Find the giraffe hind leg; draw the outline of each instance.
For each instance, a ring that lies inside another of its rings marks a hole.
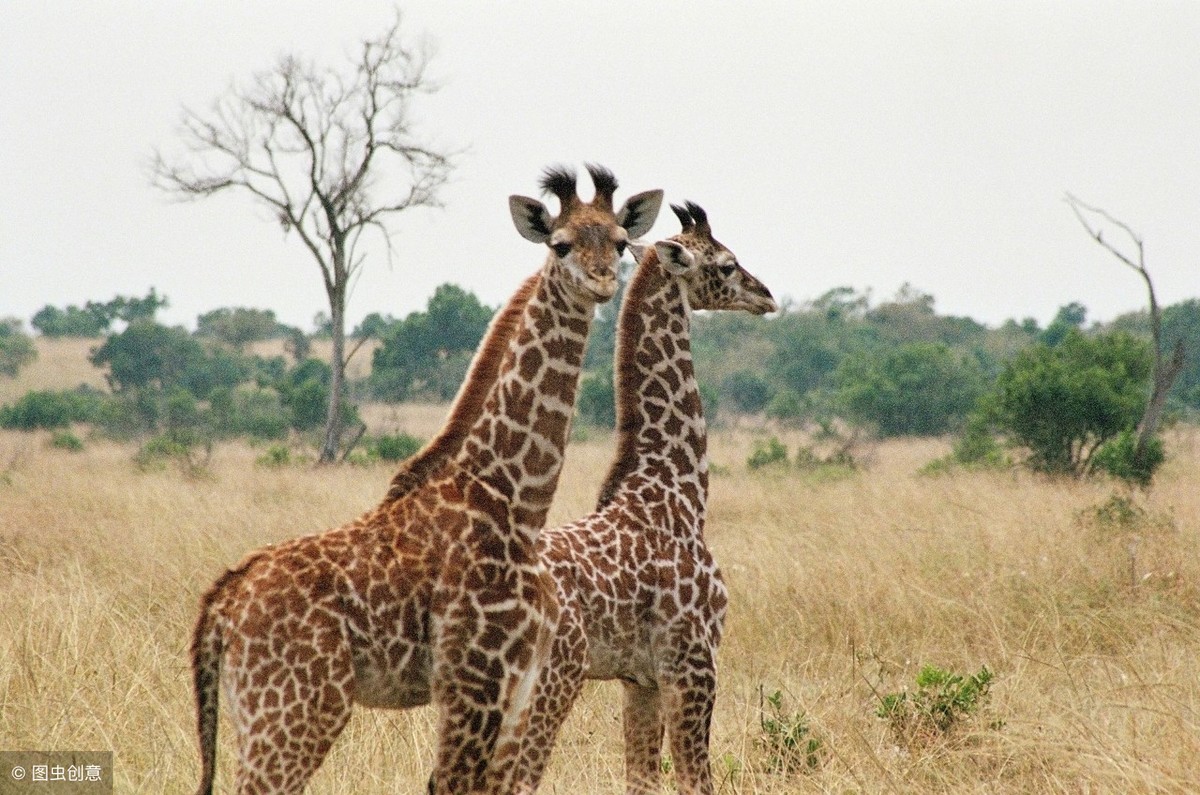
[[[663,726],[660,704],[660,693],[657,688],[624,682],[623,730],[624,734],[627,795],[649,795],[657,793],[661,774],[661,753]]]
[[[669,741],[672,761],[680,793],[691,795],[711,795],[714,791],[709,758],[709,739],[715,696],[715,672],[711,670],[691,672],[664,686],[662,694],[663,716]]]
[[[287,653],[277,656],[273,664],[261,663],[254,668],[236,666],[228,682],[229,699],[238,736],[240,762],[235,791],[241,795],[276,795],[302,792],[349,721],[353,702],[353,670],[347,646],[343,645],[335,654],[309,656],[305,664],[285,663],[284,659],[296,657]]]

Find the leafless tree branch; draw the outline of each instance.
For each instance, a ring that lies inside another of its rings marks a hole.
[[[244,193],[268,207],[286,232],[295,231],[318,265],[329,302],[334,335],[333,390],[322,461],[335,461],[338,415],[345,364],[345,305],[353,281],[365,261],[357,247],[363,232],[370,230],[381,234],[390,263],[394,249],[389,217],[417,207],[440,207],[439,194],[448,181],[457,152],[443,151],[420,138],[412,121],[414,99],[438,89],[426,75],[431,53],[424,41],[411,45],[401,40],[401,16],[398,11],[389,27],[377,37],[364,40],[345,71],[325,68],[289,54],[242,86],[234,85],[204,115],[185,107],[179,130],[183,153],[170,157],[156,150],[151,163],[152,183],[174,197],[191,201],[230,190]]]

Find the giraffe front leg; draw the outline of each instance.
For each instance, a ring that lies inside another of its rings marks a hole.
[[[440,715],[438,746],[432,791],[438,795],[468,793],[510,793],[522,739],[538,677],[550,653],[551,638],[557,617],[557,601],[545,605],[535,589],[521,589],[525,599],[500,598],[497,593],[463,594],[444,600],[444,615],[434,621],[435,656],[433,690]]]
[[[660,705],[660,693],[657,688],[641,686],[633,683],[624,683],[624,703],[623,714],[627,795],[648,795],[657,792],[661,773],[661,753],[663,726]]]
[[[579,620],[573,615],[566,615],[556,633],[550,660],[541,670],[532,700],[532,707],[527,726],[522,738],[513,792],[519,795],[528,795],[538,789],[551,755],[560,729],[582,689],[587,655],[586,636]]]

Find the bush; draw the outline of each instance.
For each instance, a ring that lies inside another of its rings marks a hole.
[[[772,436],[767,439],[756,441],[752,452],[746,461],[750,470],[757,470],[768,466],[781,464],[786,466],[788,459],[787,447],[776,437]]]
[[[777,420],[786,423],[797,423],[803,420],[808,414],[811,408],[806,398],[791,389],[784,389],[775,393],[765,408],[765,414],[768,418]]]
[[[1092,470],[1106,473],[1115,478],[1144,487],[1149,485],[1154,474],[1165,459],[1165,454],[1162,439],[1156,436],[1150,439],[1140,459],[1136,454],[1137,434],[1136,430],[1126,430],[1100,447],[1092,459]]]
[[[776,774],[789,774],[795,772],[810,772],[818,770],[824,762],[824,744],[821,739],[813,734],[806,715],[803,711],[788,715],[782,709],[782,693],[778,690],[767,697],[760,685],[760,721],[761,733],[756,744],[766,753],[766,772]],[[771,707],[768,712],[763,705]]]
[[[937,435],[945,432],[961,421],[973,407],[983,388],[982,370],[974,360],[954,353],[945,345],[938,343],[914,342],[881,351],[855,354],[844,359],[834,375],[838,386],[837,400],[849,418],[861,424],[874,425],[881,436],[920,435]]]
[[[35,391],[27,393],[14,404],[0,407],[0,428],[23,430],[64,428],[74,422],[91,422],[100,411],[102,399],[99,393],[88,388],[71,391]]]
[[[216,390],[209,398],[215,430],[222,436],[248,435],[258,439],[281,439],[287,435],[291,416],[284,407],[276,391],[250,388],[233,390],[225,389]]]
[[[35,360],[37,356],[37,352],[32,340],[20,331],[21,326],[19,321],[4,318],[0,323],[0,375],[15,377],[21,368]]]
[[[399,433],[391,435],[382,435],[369,440],[368,449],[374,457],[384,461],[397,462],[409,458],[419,450],[423,444],[421,440],[406,433]]]
[[[1018,353],[1000,373],[991,392],[981,400],[981,409],[988,423],[1013,443],[1030,451],[1026,464],[1035,471],[1080,476],[1088,473],[1092,457],[1104,444],[1137,424],[1146,401],[1146,385],[1152,366],[1149,345],[1123,332],[1090,337],[1073,330],[1057,346],[1035,345]]]
[[[932,665],[925,665],[916,676],[916,692],[904,691],[883,696],[876,714],[887,721],[897,739],[907,745],[927,742],[947,735],[966,718],[975,712],[986,699],[994,676],[985,665],[974,676],[964,677]]]
[[[84,448],[84,444],[77,436],[69,431],[57,431],[52,434],[50,445],[54,448],[71,452],[81,452]]]

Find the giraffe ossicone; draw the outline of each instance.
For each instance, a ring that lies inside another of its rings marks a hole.
[[[199,794],[212,793],[215,778],[218,691],[223,691],[238,741],[237,793],[301,793],[348,722],[354,704],[403,709],[433,702],[438,710],[438,744],[429,791],[436,793],[506,793],[511,791],[520,733],[559,615],[556,591],[534,549],[559,478],[585,348],[596,304],[611,297],[619,257],[629,238],[647,232],[661,204],[661,190],[637,194],[614,212],[615,177],[603,167],[588,165],[597,194],[589,203],[577,199],[573,173],[557,167],[543,173],[542,189],[559,197],[562,210],[555,216],[535,199],[509,200],[518,232],[550,247],[545,262],[492,321],[442,431],[398,471],[381,503],[346,525],[257,550],[220,576],[203,596],[191,648],[202,769]]]

